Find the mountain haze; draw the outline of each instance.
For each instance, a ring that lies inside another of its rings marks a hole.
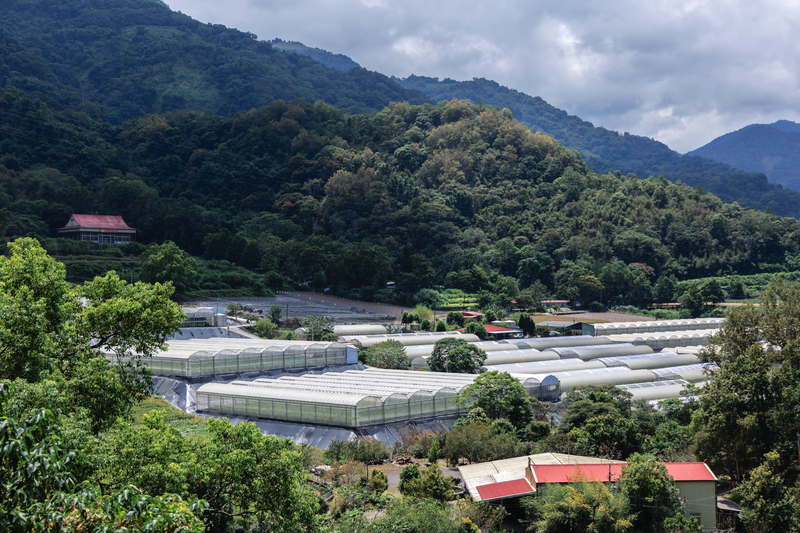
[[[800,124],[784,120],[769,124],[754,124],[719,137],[702,147],[686,154],[706,157],[747,171],[763,173],[772,181],[794,190],[800,190]]]

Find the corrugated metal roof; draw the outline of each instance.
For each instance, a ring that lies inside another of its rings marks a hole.
[[[479,486],[477,488],[478,493],[483,501],[520,496],[535,492],[526,479],[514,480],[501,482]]]
[[[626,464],[583,464],[581,465],[532,465],[531,469],[536,483],[568,483],[578,481],[600,481],[605,482],[616,481],[621,475]],[[668,473],[672,476],[675,481],[717,481],[716,477],[705,463],[698,462],[664,463]]]
[[[121,216],[103,215],[72,214],[71,217],[78,224],[75,226],[67,226],[59,229],[64,229],[90,228],[128,230],[134,230],[127,225]]]
[[[702,462],[672,462],[665,464],[669,473],[675,481],[716,481],[717,479],[706,463]]]
[[[566,483],[582,481],[600,481],[607,482],[617,480],[621,475],[624,464],[619,463],[615,464],[608,463],[606,464],[584,464],[576,465],[570,464],[566,465],[562,464],[554,465],[532,465],[531,467],[535,482],[538,484],[545,483]]]

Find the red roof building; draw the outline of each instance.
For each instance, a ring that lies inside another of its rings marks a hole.
[[[672,477],[683,500],[687,517],[695,518],[703,527],[703,532],[712,532],[716,526],[716,477],[705,462],[664,462],[667,472]],[[621,475],[625,464],[571,464],[541,465],[531,464],[525,475],[534,492],[540,484],[554,483],[561,484],[584,481],[615,482]],[[488,487],[479,487],[487,491]]]
[[[519,329],[511,329],[484,323],[484,327],[489,337],[490,337],[494,340],[501,340],[511,338],[516,336],[521,338],[523,332]],[[466,328],[462,328],[455,331],[464,332]]]
[[[498,471],[501,464],[508,464],[513,460],[507,460],[476,465],[477,473],[471,475],[481,480],[486,477],[485,473],[494,470],[495,474],[487,476],[495,482],[475,484],[471,489],[469,476],[464,477],[469,490],[475,490],[480,499],[486,501],[509,499],[515,499],[525,495],[535,494],[551,483],[560,484],[579,482],[608,482],[615,483],[620,477],[627,463],[623,462],[582,462],[588,458],[582,458],[580,463],[562,463],[534,464],[531,458],[539,456],[528,456],[528,466],[524,471],[524,478],[508,479],[513,472],[507,471]],[[668,473],[673,479],[684,502],[686,516],[697,519],[703,527],[704,533],[714,531],[716,524],[716,477],[705,463],[697,462],[666,462],[665,465]],[[490,465],[494,468],[486,468],[482,465]]]
[[[85,241],[109,244],[122,244],[136,240],[136,230],[127,225],[121,216],[99,215],[72,214],[65,227],[59,228],[56,233],[61,237],[81,241]]]
[[[533,493],[533,489],[526,479],[517,479],[515,480],[507,481],[478,486],[477,490],[480,495],[482,501],[496,500],[517,497]]]

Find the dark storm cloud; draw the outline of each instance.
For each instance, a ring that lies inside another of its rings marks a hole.
[[[301,0],[290,2],[247,0],[167,0],[170,6],[195,18],[253,32],[261,39],[283,38],[347,55],[368,69],[399,77],[414,74],[466,80],[481,76],[543,99],[599,126],[656,138],[681,151],[691,150],[721,134],[757,122],[770,122],[782,118],[800,121],[800,84],[797,61],[800,43],[794,36],[800,22],[800,4],[786,1],[631,1],[475,1]]]

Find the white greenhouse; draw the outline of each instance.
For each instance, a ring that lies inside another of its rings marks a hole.
[[[616,357],[628,355],[632,355],[649,354],[653,353],[653,349],[648,346],[644,345],[639,346],[628,343],[621,343],[617,344],[566,347],[554,347],[543,351],[543,353],[554,352],[562,359],[577,358],[587,361],[604,357]]]
[[[339,343],[320,343],[289,341],[274,341],[242,339],[212,338],[200,340],[169,341],[167,350],[158,352],[151,357],[142,357],[141,361],[156,375],[190,378],[208,377],[221,374],[260,373],[272,371],[297,369],[320,368],[358,363],[356,350]],[[105,357],[111,361],[131,359],[126,357],[120,358],[115,353],[104,353]]]
[[[620,389],[629,392],[633,395],[632,400],[655,401],[681,397],[681,393],[688,383],[687,381],[680,379],[679,380],[648,382],[650,383],[639,383],[620,385],[616,386]],[[705,384],[703,382],[695,384],[695,386],[701,387]]]
[[[718,329],[724,321],[724,318],[706,318],[702,319],[688,319],[648,321],[605,323],[595,324],[591,325],[595,336],[608,335],[631,334],[647,334],[695,330]]]
[[[609,339],[584,335],[579,336],[555,337],[532,338],[526,339],[510,339],[499,342],[506,342],[518,345],[522,349],[526,348],[530,349],[545,350],[549,348],[558,347],[583,346],[609,344],[613,341]]]
[[[457,332],[425,332],[423,333],[396,334],[358,336],[342,336],[342,341],[353,344],[359,349],[366,349],[376,344],[390,340],[394,340],[399,342],[405,346],[424,345],[433,345],[439,340],[445,338],[456,338],[470,342],[477,342],[481,339],[476,335]]]
[[[619,366],[625,366],[631,369],[648,369],[687,365],[695,364],[700,362],[699,358],[693,354],[687,354],[671,352],[659,352],[655,353],[617,357],[611,357],[596,359],[608,367]]]
[[[363,371],[332,372],[323,374],[309,374],[251,381],[236,381],[226,384],[209,383],[200,387],[196,394],[198,411],[271,419],[291,422],[350,427],[399,423],[411,420],[443,416],[455,416],[467,412],[470,407],[453,403],[453,397],[476,379],[474,375],[368,369]],[[543,396],[542,383],[528,376],[515,376],[530,395],[538,398]]]

